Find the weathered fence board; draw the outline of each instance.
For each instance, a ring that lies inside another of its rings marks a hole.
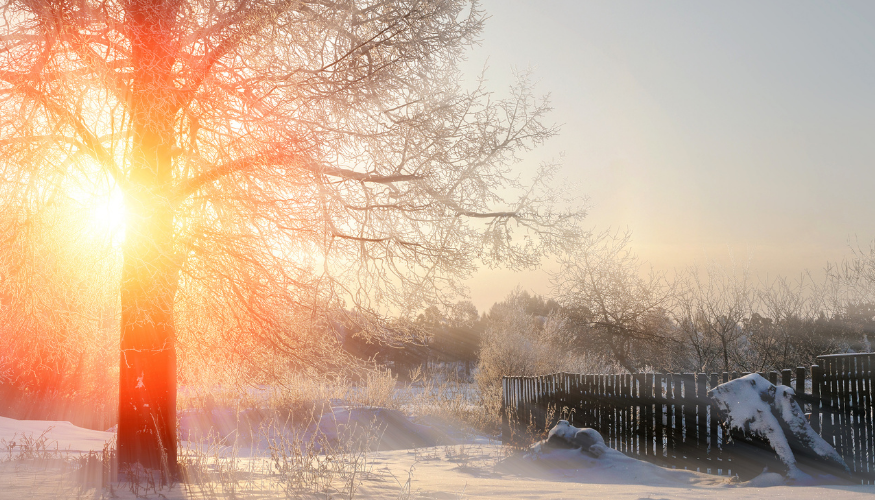
[[[620,451],[670,466],[689,468],[713,473],[734,474],[749,466],[751,474],[760,471],[748,461],[766,444],[734,435],[731,447],[729,437],[707,392],[718,385],[748,373],[708,373],[575,374],[560,373],[534,377],[505,377],[502,382],[502,441],[522,447],[541,435],[560,419],[566,419],[578,427],[593,427],[602,434],[607,445]],[[875,354],[863,355],[835,355],[819,357],[815,365],[760,374],[769,380],[795,389],[797,401],[810,418],[811,426],[842,455],[854,476],[864,483],[875,483],[875,413],[873,407],[875,384]]]

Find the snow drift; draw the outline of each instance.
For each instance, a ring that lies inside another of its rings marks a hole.
[[[705,485],[728,485],[733,482],[733,478],[680,469],[669,469],[628,456],[607,446],[602,437],[595,429],[575,427],[561,419],[549,432],[545,439],[533,445],[528,454],[521,456],[511,456],[504,460],[500,469],[508,473],[545,479],[597,484],[639,484],[652,486]]]
[[[578,428],[570,425],[568,421],[560,420],[549,432],[546,439],[533,445],[532,449],[536,452],[544,452],[553,449],[578,449],[582,452],[597,458],[605,453],[607,449],[603,438],[595,429],[589,428]]]
[[[836,450],[816,433],[809,424],[802,410],[794,399],[795,393],[792,388],[781,385],[775,386],[758,374],[751,374],[715,387],[708,394],[715,402],[730,428],[741,432],[745,435],[759,437],[767,441],[787,468],[787,478],[794,481],[811,481],[811,476],[799,469],[796,454],[800,454],[830,468],[835,468],[849,472],[848,467]]]

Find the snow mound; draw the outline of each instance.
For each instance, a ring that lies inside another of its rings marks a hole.
[[[452,440],[443,433],[431,426],[414,423],[400,411],[392,409],[376,407],[336,407],[322,415],[319,421],[308,429],[307,434],[323,437],[329,443],[352,440],[365,440],[370,450],[390,450],[429,447],[441,444],[451,444]]]
[[[0,417],[0,442],[8,445],[12,443],[22,444],[26,440],[39,440],[42,435],[46,451],[55,451],[77,453],[87,453],[91,451],[102,451],[105,444],[114,438],[114,433],[93,430],[79,427],[67,421],[19,420],[4,417]]]
[[[731,483],[731,478],[684,470],[668,469],[630,457],[606,446],[602,436],[594,429],[576,427],[561,419],[549,432],[547,438],[533,445],[528,453],[521,457],[511,457],[503,462],[501,469],[514,474],[544,476],[551,479],[571,480],[582,483],[619,484],[641,484],[653,486],[704,485],[725,485]]]
[[[792,388],[783,385],[775,386],[758,374],[751,374],[715,387],[708,394],[716,403],[728,426],[745,434],[758,437],[767,440],[787,469],[787,478],[795,482],[811,482],[811,476],[799,469],[794,452],[828,465],[849,472],[847,465],[833,447],[824,440],[812,429],[798,404],[794,400],[795,393]]]
[[[457,440],[451,437],[449,432],[435,425],[426,425],[412,421],[400,411],[388,408],[335,406],[329,409],[306,427],[299,427],[294,421],[285,420],[270,412],[253,409],[236,412],[230,409],[216,409],[209,411],[183,411],[180,416],[180,437],[184,440],[197,443],[219,443],[225,445],[235,444],[250,448],[254,454],[258,448],[266,449],[271,446],[270,441],[283,435],[293,443],[297,437],[319,449],[329,446],[333,448],[342,442],[357,448],[362,446],[373,451],[419,448],[440,445],[454,444]]]
[[[582,452],[587,453],[595,457],[603,455],[607,449],[603,438],[595,429],[589,428],[578,428],[571,425],[568,421],[560,420],[549,432],[546,439],[533,445],[532,449],[536,452],[542,452],[554,449],[578,449]]]

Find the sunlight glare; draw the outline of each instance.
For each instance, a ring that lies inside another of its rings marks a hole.
[[[123,194],[120,189],[116,188],[110,192],[108,197],[97,200],[91,211],[91,220],[96,229],[107,234],[111,235],[114,240],[123,236],[126,216],[126,212]]]

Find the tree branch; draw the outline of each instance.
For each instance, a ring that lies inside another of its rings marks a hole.
[[[70,111],[53,101],[43,92],[29,84],[20,84],[16,87],[25,95],[39,102],[49,111],[57,115],[71,126],[81,138],[86,149],[112,176],[124,193],[128,188],[128,182],[110,154],[103,146],[97,137],[87,127],[79,114]]]

